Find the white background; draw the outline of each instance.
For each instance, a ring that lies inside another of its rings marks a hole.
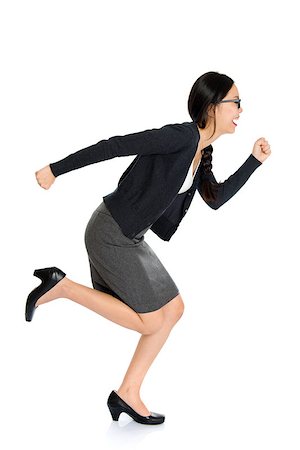
[[[17,1],[1,2],[0,19],[1,57],[1,288],[1,449],[142,449],[191,446],[203,449],[299,449],[300,389],[299,340],[299,218],[298,146],[299,118],[299,70],[297,65],[299,36],[297,2],[186,1],[65,1]],[[190,120],[187,109],[187,98],[193,82],[210,69],[232,76],[238,88],[244,109],[234,134],[223,136],[214,143],[213,171],[217,179],[222,182],[244,162],[258,138],[265,137],[272,146],[272,155],[253,175],[237,195],[217,211],[210,209],[196,192],[190,211],[169,243],[164,242],[150,231],[145,236],[178,285],[186,306],[185,313],[150,370],[143,386],[142,397],[149,410],[166,413],[165,425],[149,428],[123,419],[118,423],[112,423],[106,403],[110,390],[118,388],[138,340],[138,334],[118,326],[68,300],[58,300],[39,308],[31,324],[24,321],[26,295],[40,282],[32,276],[34,268],[58,266],[73,280],[91,286],[88,263],[83,237],[87,221],[104,196],[115,188],[119,178],[134,157],[117,158],[60,176],[48,192],[40,188],[35,179],[35,171],[101,139]]]

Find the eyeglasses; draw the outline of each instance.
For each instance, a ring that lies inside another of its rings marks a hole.
[[[220,101],[220,103],[233,102],[237,104],[238,105],[238,109],[240,109],[241,99],[236,99],[232,100],[226,100]]]

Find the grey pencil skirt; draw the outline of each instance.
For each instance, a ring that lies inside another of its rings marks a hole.
[[[179,294],[178,288],[168,272],[152,249],[144,240],[144,234],[148,228],[132,239],[124,235],[120,227],[111,214],[103,201],[93,213],[87,225],[84,238],[89,260],[92,283],[95,289],[112,295],[125,303],[138,313],[145,313],[155,311],[163,306]]]

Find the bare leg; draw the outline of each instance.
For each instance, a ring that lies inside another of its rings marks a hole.
[[[145,416],[149,415],[149,411],[140,398],[140,388],[147,372],[156,357],[166,341],[173,327],[183,313],[183,303],[180,295],[177,296],[163,307],[156,311],[148,313],[138,314],[127,305],[118,299],[110,295],[74,282],[65,277],[38,300],[37,305],[38,306],[58,298],[66,298],[84,306],[119,325],[136,331],[142,334],[132,359],[119,390],[117,391],[121,398],[133,408],[138,413]]]
[[[179,295],[162,308],[164,315],[164,319],[162,327],[157,331],[148,335],[142,335],[140,339],[130,364],[120,387],[117,392],[119,396],[137,412],[141,415],[146,416],[150,414],[149,410],[145,406],[140,397],[140,391],[141,385],[148,370],[166,341],[173,327],[183,313],[183,304],[181,296]]]
[[[38,300],[36,306],[38,306],[58,298],[66,298],[82,305],[119,325],[133,330],[143,334],[149,334],[159,328],[162,322],[162,311],[160,310],[150,313],[140,315],[127,305],[113,296],[72,281],[65,277]]]

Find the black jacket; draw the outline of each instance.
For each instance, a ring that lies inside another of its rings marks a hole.
[[[50,164],[50,168],[55,176],[101,161],[120,156],[137,155],[122,175],[115,190],[102,198],[125,235],[131,239],[151,225],[151,229],[161,238],[168,241],[175,232],[190,205],[196,190],[202,195],[200,179],[205,176],[201,162],[194,178],[192,187],[182,194],[177,194],[185,179],[196,152],[200,137],[197,124],[193,122],[185,122],[181,124],[170,124],[158,129],[152,129],[123,136],[115,136],[91,146],[78,151],[57,162]],[[210,207],[217,209],[234,195],[245,183],[256,168],[262,164],[251,153],[242,166],[224,182],[218,184],[217,200],[213,203],[208,203]],[[208,176],[210,180],[216,181],[212,172]]]

